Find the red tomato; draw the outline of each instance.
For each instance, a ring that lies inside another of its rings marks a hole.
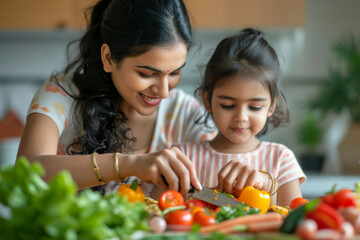
[[[180,225],[191,226],[193,223],[193,216],[190,211],[184,210],[176,210],[178,211],[174,211],[167,213],[165,217],[167,224],[172,225]]]
[[[195,206],[199,206],[200,207],[205,208],[209,205],[207,203],[201,200],[195,199],[189,199],[191,200],[187,200],[185,203],[186,209],[189,209]]]
[[[164,192],[163,192],[158,201],[159,208],[162,210],[167,209],[165,208],[176,206],[180,206],[184,204],[184,200],[183,196],[179,192],[172,190],[168,190]]]
[[[193,206],[190,211],[194,216],[196,213],[196,212],[201,211],[205,211],[205,208],[198,206]]]
[[[329,204],[329,205],[333,206],[333,194],[326,194],[326,195],[322,197],[322,201],[325,203]]]
[[[290,206],[289,204],[290,209],[294,210],[294,209],[307,203],[308,201],[308,200],[301,197],[300,197],[293,199],[290,204]]]
[[[197,211],[194,216],[194,222],[198,223],[199,225],[204,226],[214,224],[216,223],[216,220],[214,216],[213,215],[209,215],[204,211]]]
[[[351,190],[347,189],[342,189],[335,193],[332,198],[332,204],[331,204],[334,208],[345,207],[345,208],[348,207],[352,206],[357,207],[356,200],[354,194]]]

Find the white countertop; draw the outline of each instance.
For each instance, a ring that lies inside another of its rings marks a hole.
[[[336,184],[336,189],[339,190],[343,188],[355,189],[355,182],[360,181],[360,175],[357,176],[353,175],[331,175],[311,174],[307,174],[307,179],[301,186],[301,190],[304,198],[310,199],[324,195],[326,192],[330,191],[333,185]]]

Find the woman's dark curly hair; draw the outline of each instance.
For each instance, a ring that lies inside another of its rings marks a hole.
[[[204,79],[201,85],[195,90],[195,94],[201,95],[204,90],[208,95],[207,101],[211,103],[213,91],[215,87],[223,86],[233,80],[233,76],[243,76],[245,80],[249,78],[258,80],[266,89],[269,89],[271,98],[271,106],[277,97],[278,98],[274,113],[267,121],[264,127],[258,135],[259,137],[267,133],[270,123],[275,128],[289,121],[289,112],[285,97],[279,88],[280,82],[280,69],[278,57],[275,51],[264,38],[262,32],[251,28],[247,28],[230,37],[223,39],[218,45],[206,66]],[[211,113],[207,112],[201,118],[197,119],[197,123],[203,123],[207,124],[212,117]]]
[[[103,153],[112,152],[133,152],[132,144],[137,140],[128,136],[130,130],[127,126],[127,117],[119,108],[122,98],[114,86],[110,74],[104,71],[101,56],[101,47],[105,42],[110,48],[112,60],[119,64],[127,57],[141,55],[155,46],[167,46],[180,41],[186,44],[189,50],[192,42],[192,31],[187,11],[182,0],[101,0],[86,12],[90,14],[88,26],[86,31],[82,38],[68,45],[68,56],[70,56],[70,45],[79,41],[79,54],[65,69],[65,74],[71,73],[72,80],[79,92],[70,94],[75,99],[74,114],[83,131],[79,135],[76,142],[67,147],[67,154],[89,154],[93,152]]]

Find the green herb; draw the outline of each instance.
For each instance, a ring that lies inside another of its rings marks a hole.
[[[70,173],[66,171],[59,172],[48,184],[42,180],[41,176],[44,176],[44,170],[40,163],[34,163],[30,164],[24,157],[18,159],[14,166],[7,165],[0,169],[0,230],[1,234],[4,239],[25,239],[29,240],[34,239],[108,239],[112,238],[127,239],[131,239],[131,235],[137,230],[149,230],[148,226],[146,222],[148,215],[144,203],[129,203],[124,199],[119,197],[116,193],[111,193],[102,197],[99,193],[87,189],[78,194],[76,185],[72,179]]]
[[[234,218],[238,217],[252,214],[256,214],[260,213],[260,210],[256,208],[254,208],[242,203],[238,203],[240,204],[235,207],[225,206],[221,207],[219,212],[217,212],[216,217],[217,222],[221,222],[225,220]]]

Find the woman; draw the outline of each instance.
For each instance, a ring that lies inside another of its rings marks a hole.
[[[130,176],[135,176],[146,182],[152,183],[163,189],[179,190],[184,194],[189,190],[191,182],[197,190],[201,188],[191,161],[176,148],[165,148],[177,142],[194,141],[211,137],[210,131],[199,125],[195,125],[193,120],[200,109],[199,103],[193,98],[178,90],[171,90],[179,83],[188,51],[191,45],[192,32],[185,6],[181,0],[100,0],[91,10],[90,24],[80,42],[79,56],[67,66],[63,74],[54,75],[38,89],[30,106],[23,136],[19,147],[18,156],[24,155],[31,161],[40,161],[46,170],[45,180],[49,180],[59,171],[65,169],[69,171],[80,189],[101,185],[117,179],[120,181]],[[148,193],[152,189],[142,186]]]

